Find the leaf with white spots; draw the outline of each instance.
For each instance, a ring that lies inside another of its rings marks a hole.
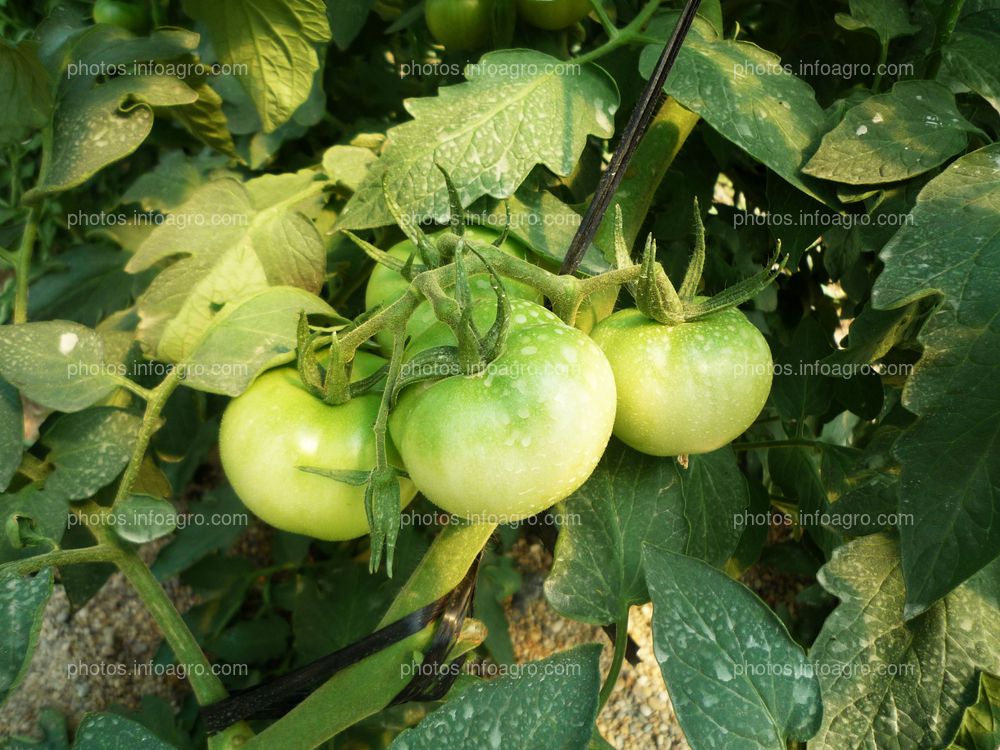
[[[222,306],[273,286],[295,286],[315,293],[322,285],[326,268],[325,247],[316,227],[304,211],[313,211],[324,184],[317,172],[307,171],[285,175],[270,175],[243,183],[228,178],[216,180],[199,187],[184,204],[168,214],[167,221],[156,227],[125,267],[136,274],[167,258],[179,255],[185,256],[159,273],[138,301],[140,321],[137,334],[145,349],[159,358],[175,362],[186,361]]]
[[[466,69],[467,82],[441,88],[437,96],[407,100],[404,104],[414,119],[390,129],[381,156],[342,213],[337,226],[347,229],[369,228],[393,223],[382,193],[384,176],[403,212],[414,220],[449,221],[450,209],[446,186],[437,165],[443,167],[454,181],[464,207],[486,194],[499,199],[511,196],[533,168],[540,163],[561,176],[571,173],[590,135],[611,138],[620,97],[614,80],[594,63],[576,67],[534,50],[502,50],[488,53]]]
[[[52,151],[38,184],[24,198],[28,202],[80,185],[104,167],[129,155],[139,147],[151,131],[153,123],[153,108],[192,103],[197,100],[197,93],[176,77],[166,76],[120,76],[86,90],[73,89],[61,98],[53,115],[52,138]]]
[[[86,715],[77,730],[72,750],[175,750],[173,746],[165,742],[141,724],[118,714],[109,712]]]
[[[64,412],[78,411],[105,397],[117,387],[106,366],[104,344],[100,335],[91,329],[76,323],[65,321],[49,321],[0,327],[0,374],[28,398],[41,405]]]
[[[4,623],[0,631],[0,706],[4,703],[23,678],[29,665],[38,639],[46,604],[52,592],[53,584],[52,568],[47,568],[33,576],[23,576],[10,572],[0,574],[0,622]]]
[[[12,385],[0,377],[0,491],[5,490],[16,472],[22,458],[24,435],[22,405],[19,393]]]
[[[254,103],[265,133],[270,133],[286,122],[308,98],[320,63],[316,48],[319,43],[329,41],[331,35],[323,0],[183,0],[184,11],[194,19],[204,24],[219,60],[234,67],[236,77]]]
[[[443,748],[477,750],[567,750],[587,747],[596,715],[600,680],[599,667],[600,645],[588,644],[556,654],[544,660],[523,665],[517,673],[472,685],[431,713],[415,727],[402,732],[391,745],[391,750],[439,750]]]
[[[788,739],[807,740],[816,733],[821,719],[820,686],[803,649],[793,640],[778,617],[748,588],[703,561],[647,546],[645,553],[647,579],[653,603],[653,645],[675,712],[689,745],[695,750],[786,750]]]
[[[629,607],[649,601],[643,566],[643,545],[704,557],[717,566],[725,562],[738,543],[742,529],[735,521],[749,506],[748,488],[730,448],[690,457],[688,469],[681,469],[674,457],[662,458],[644,455],[612,439],[600,463],[586,483],[559,506],[559,515],[570,520],[560,530],[553,569],[545,584],[546,598],[562,616],[599,625],[618,621]]]
[[[943,747],[958,729],[967,700],[973,695],[978,670],[997,672],[1000,667],[1000,611],[997,600],[1000,589],[1000,563],[990,566],[912,620],[904,621],[905,590],[897,542],[885,535],[868,535],[839,548],[818,575],[823,588],[840,599],[840,604],[826,620],[811,652],[820,679],[824,703],[822,727],[809,745],[816,750],[895,748],[902,750]]]
[[[822,186],[802,177],[801,168],[819,140],[824,128],[825,116],[808,84],[785,69],[777,56],[747,42],[720,38],[708,22],[698,18],[686,39],[664,88],[665,92],[699,115],[718,133],[800,190],[822,201]],[[666,40],[676,24],[677,12],[655,17],[649,28],[649,35]],[[640,55],[639,72],[646,78],[650,75],[662,50],[661,44],[646,47]]]
[[[297,326],[300,313],[320,315],[339,325],[349,322],[340,316],[322,299],[302,289],[294,287],[270,287],[236,302],[229,303],[216,315],[184,364],[184,382],[186,386],[200,390],[237,397],[274,359],[294,352],[296,346]]]
[[[140,417],[122,410],[108,407],[96,407],[81,412],[61,416],[42,437],[41,442],[50,449],[45,460],[56,468],[46,479],[46,490],[71,500],[90,498],[101,488],[113,481],[126,466],[133,450],[142,421]]]
[[[850,14],[836,13],[835,20],[841,27],[853,31],[867,29],[875,33],[879,38],[881,44],[886,45],[894,38],[911,35],[919,31],[920,27],[912,23],[909,18],[909,10],[904,0],[849,0]]]
[[[890,92],[871,97],[849,109],[840,123],[823,137],[820,147],[803,169],[805,173],[824,179],[858,185],[896,182],[927,172],[966,148],[969,134],[978,130],[959,113],[952,93],[940,84],[928,81],[903,81],[896,84]]]
[[[1000,147],[997,143],[962,157],[924,187],[906,223],[880,253],[886,267],[873,286],[873,303],[879,309],[894,309],[936,294],[945,298],[922,327],[918,338],[925,348],[903,391],[903,405],[920,418],[898,439],[893,450],[902,467],[899,511],[913,518],[900,529],[908,614],[917,614],[1000,554],[1000,347]]]

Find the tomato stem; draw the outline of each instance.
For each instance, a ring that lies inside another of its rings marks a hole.
[[[598,709],[598,715],[606,704],[618,680],[623,663],[628,643],[628,633],[629,613],[626,608],[625,614],[615,623],[614,653],[609,671],[600,691]]]

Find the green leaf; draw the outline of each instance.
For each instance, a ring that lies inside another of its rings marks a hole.
[[[558,175],[568,175],[574,168],[590,134],[609,139],[613,132],[613,117],[620,100],[614,80],[597,65],[573,66],[533,50],[502,50],[485,54],[477,65],[466,68],[467,82],[441,88],[436,97],[405,100],[405,107],[415,119],[390,129],[378,163],[346,206],[337,226],[355,230],[394,223],[383,198],[382,187],[385,175],[403,212],[416,220],[429,219],[445,224],[450,216],[448,193],[438,165],[448,172],[465,207],[485,194],[499,199],[511,196],[536,164],[543,164]]]
[[[197,101],[171,108],[170,113],[191,134],[207,145],[225,155],[239,159],[235,144],[228,127],[228,121],[224,112],[222,97],[204,80],[188,78],[184,82],[197,93]]]
[[[788,739],[807,740],[817,732],[821,716],[820,685],[802,648],[793,640],[777,616],[748,588],[703,561],[646,546],[645,558],[648,582],[653,603],[653,645],[675,712],[689,744],[695,749],[718,748],[728,750],[786,750]]]
[[[122,502],[116,505],[114,529],[118,536],[127,541],[139,544],[154,540],[172,532],[176,529],[178,513],[168,500],[147,495],[132,494]]]
[[[53,589],[53,574],[51,568],[47,568],[33,576],[23,576],[9,572],[0,574],[0,611],[4,625],[0,633],[0,706],[4,703],[23,678],[30,663],[39,635],[46,605]]]
[[[21,462],[24,444],[24,433],[22,407],[20,395],[15,387],[0,377],[0,491],[5,491],[14,476]]]
[[[138,148],[151,131],[153,123],[153,108],[193,103],[197,98],[196,92],[178,79],[170,76],[126,76],[118,76],[87,90],[74,89],[60,99],[53,117],[52,151],[38,185],[25,195],[25,202],[32,202],[49,195],[80,185],[106,166],[127,156]]]
[[[940,84],[928,81],[903,81],[894,85],[890,92],[871,97],[849,109],[840,123],[823,137],[820,147],[802,170],[808,174],[821,178],[856,185],[878,184],[899,181],[927,172],[966,148],[969,134],[978,130],[958,112],[952,92]]]
[[[105,363],[104,343],[100,335],[86,327],[69,321],[48,321],[0,327],[0,374],[28,398],[44,406],[64,412],[79,411],[110,394],[117,387]]]
[[[346,50],[357,36],[364,25],[373,4],[373,0],[340,0],[336,2],[327,2],[327,12],[332,38],[337,47],[342,50]]]
[[[299,206],[319,194],[323,184],[314,173],[308,172],[259,178],[244,184],[232,179],[215,180],[197,189],[185,204],[169,215],[169,220],[154,230],[125,267],[135,274],[166,258],[180,253],[186,256],[160,273],[138,301],[140,320],[138,335],[144,346],[159,357],[176,363],[187,359],[220,307],[271,286],[296,286],[316,293],[325,279],[325,247],[316,228]]]
[[[607,624],[618,621],[631,605],[642,604],[649,600],[643,567],[643,545],[700,556],[717,565],[722,565],[736,547],[743,529],[738,520],[749,504],[748,489],[730,448],[690,457],[688,469],[681,468],[675,459],[646,456],[612,439],[597,469],[579,490],[558,506],[558,517],[564,519],[556,547],[554,567],[545,584],[546,597],[555,610],[566,617],[596,624]]]
[[[188,15],[205,25],[214,49],[220,61],[237,67],[236,77],[254,102],[265,132],[271,133],[291,118],[296,109],[306,101],[312,88],[314,77],[320,66],[316,45],[331,39],[323,0],[184,0],[183,7]]]
[[[832,382],[829,377],[819,374],[816,365],[832,353],[829,338],[814,316],[803,317],[793,333],[791,342],[775,355],[775,374],[772,387],[771,402],[784,420],[802,424],[809,415],[823,414],[832,399]]]
[[[351,193],[355,192],[363,182],[377,158],[370,149],[346,145],[334,145],[324,152],[322,160],[323,170],[334,185]]]
[[[188,516],[184,517],[184,523],[174,537],[160,552],[151,569],[155,576],[162,581],[187,569],[213,552],[228,549],[247,527],[248,519],[246,509],[228,484],[210,491],[199,501],[191,505]]]
[[[142,748],[142,750],[175,750],[173,747],[160,739],[141,724],[111,712],[86,715],[77,730],[72,750],[123,750],[127,748]]]
[[[921,418],[899,438],[894,450],[902,465],[900,512],[912,514],[913,522],[900,528],[908,617],[920,612],[1000,554],[1000,488],[997,483],[1000,465],[1000,333],[996,324],[1000,310],[1000,181],[1000,145],[992,145],[959,159],[922,190],[910,218],[880,254],[886,266],[873,288],[873,303],[878,308],[893,309],[930,295],[943,294],[945,300],[924,325],[918,338],[925,348],[904,389],[903,405]]]
[[[123,410],[107,407],[97,407],[61,416],[40,440],[50,450],[45,460],[55,467],[46,480],[46,491],[73,500],[87,499],[115,479],[128,463],[143,420]]]
[[[910,23],[908,6],[902,0],[849,0],[850,14],[838,13],[834,17],[838,25],[848,30],[869,29],[875,33],[883,45],[887,45],[893,38],[911,35],[919,31],[920,27]]]
[[[52,107],[52,86],[38,58],[38,46],[36,42],[26,40],[14,45],[0,38],[0,101],[4,102],[3,110],[0,114],[0,146],[5,146],[23,141],[34,131],[43,127],[47,124]]]
[[[944,70],[953,77],[986,100],[996,111],[1000,113],[1000,73],[996,52],[1000,45],[1000,13],[996,9],[968,15],[960,21],[959,25],[941,51]]]
[[[139,176],[120,198],[119,204],[137,203],[146,211],[157,211],[167,213],[187,202],[195,191],[211,177],[224,175],[226,159],[216,154],[203,153],[191,158],[180,149],[164,152],[155,168]]]
[[[824,202],[816,187],[803,179],[800,169],[818,142],[825,126],[825,117],[810,86],[786,70],[777,56],[750,43],[719,38],[708,22],[697,19],[679,54],[664,90],[686,107],[697,113],[718,133],[799,189]],[[648,31],[652,35],[666,40],[676,24],[677,13],[654,18]],[[643,49],[639,63],[640,74],[648,78],[662,50],[662,45],[652,45]]]
[[[29,300],[29,318],[36,320],[71,320],[87,326],[95,326],[111,314],[129,306],[133,298],[133,289],[136,279],[123,270],[128,257],[126,253],[101,245],[79,245],[59,254],[46,274],[32,284]]]
[[[14,494],[0,495],[0,562],[7,562],[25,558],[49,551],[61,543],[67,528],[67,517],[70,509],[67,500],[54,492],[39,489],[34,485],[28,485]],[[12,520],[16,523],[18,519],[29,525],[32,535],[41,543],[19,546],[3,532]],[[39,540],[48,540],[47,544]]]
[[[207,648],[216,657],[235,664],[262,664],[282,657],[287,649],[290,630],[286,620],[272,613],[257,619],[239,622],[225,630],[207,644]]]
[[[426,717],[417,727],[404,731],[391,745],[392,750],[437,750],[441,748],[477,748],[551,750],[587,747],[596,714],[600,678],[598,665],[600,648],[597,644],[587,644],[528,665],[518,674],[472,685]]]
[[[954,735],[978,668],[995,672],[1000,665],[1000,611],[996,608],[997,569],[989,570],[948,595],[911,622],[904,622],[905,590],[896,542],[884,535],[869,535],[839,548],[818,575],[823,587],[841,600],[836,610],[828,617],[811,650],[823,691],[823,724],[809,747],[818,750],[841,750],[846,747],[891,747],[910,748],[941,747]]]
[[[274,358],[295,352],[297,323],[301,312],[322,315],[338,323],[347,323],[326,302],[307,291],[294,287],[270,287],[225,305],[212,319],[199,342],[194,347],[184,364],[184,383],[190,388],[233,396],[240,395]]]
[[[840,364],[860,364],[873,363],[879,360],[898,344],[908,340],[911,327],[919,315],[920,307],[916,302],[889,310],[881,310],[868,306],[851,322],[847,338],[842,342],[847,347],[831,354],[825,358],[824,362]]]
[[[1000,679],[984,671],[980,676],[978,698],[976,703],[966,708],[961,725],[955,737],[945,750],[996,750],[1000,745]]]
[[[524,242],[538,255],[557,266],[561,264],[583,217],[548,191],[521,188],[508,202],[510,213],[510,233]],[[578,269],[586,275],[595,275],[611,269],[611,265],[595,244],[590,244]],[[495,229],[501,230],[507,214],[498,204],[492,211]]]

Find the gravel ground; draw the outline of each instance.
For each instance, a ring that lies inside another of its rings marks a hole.
[[[29,734],[34,731],[39,711],[46,706],[53,706],[66,714],[71,728],[75,728],[85,712],[101,710],[117,703],[130,708],[138,708],[140,697],[145,694],[157,695],[169,701],[176,709],[188,688],[177,677],[151,674],[148,664],[155,654],[161,640],[157,626],[121,574],[116,573],[84,607],[73,614],[64,590],[57,584],[47,607],[35,654],[25,679],[0,711],[0,736],[14,733]],[[167,592],[178,607],[184,610],[191,604],[190,596],[178,585],[167,585]],[[151,557],[154,549],[143,552]]]

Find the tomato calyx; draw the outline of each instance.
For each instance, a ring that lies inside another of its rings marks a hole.
[[[665,325],[675,325],[700,319],[739,305],[753,298],[776,279],[784,268],[788,256],[781,258],[780,240],[775,252],[761,271],[707,299],[698,299],[697,294],[704,268],[706,249],[704,226],[701,221],[698,200],[694,199],[695,247],[679,291],[673,285],[663,268],[656,260],[656,244],[651,235],[647,240],[637,281],[625,284],[636,301],[636,306],[645,316]],[[619,269],[634,268],[623,234],[620,207],[616,206],[615,231],[615,248],[616,262]]]
[[[346,403],[352,398],[368,392],[385,378],[388,367],[384,365],[368,376],[352,382],[350,377],[353,360],[345,364],[342,359],[342,353],[339,339],[336,332],[331,332],[327,340],[326,333],[312,330],[304,313],[300,313],[297,331],[296,364],[300,379],[310,394],[327,404],[333,405]],[[323,344],[328,344],[327,364],[321,364],[317,352]]]

